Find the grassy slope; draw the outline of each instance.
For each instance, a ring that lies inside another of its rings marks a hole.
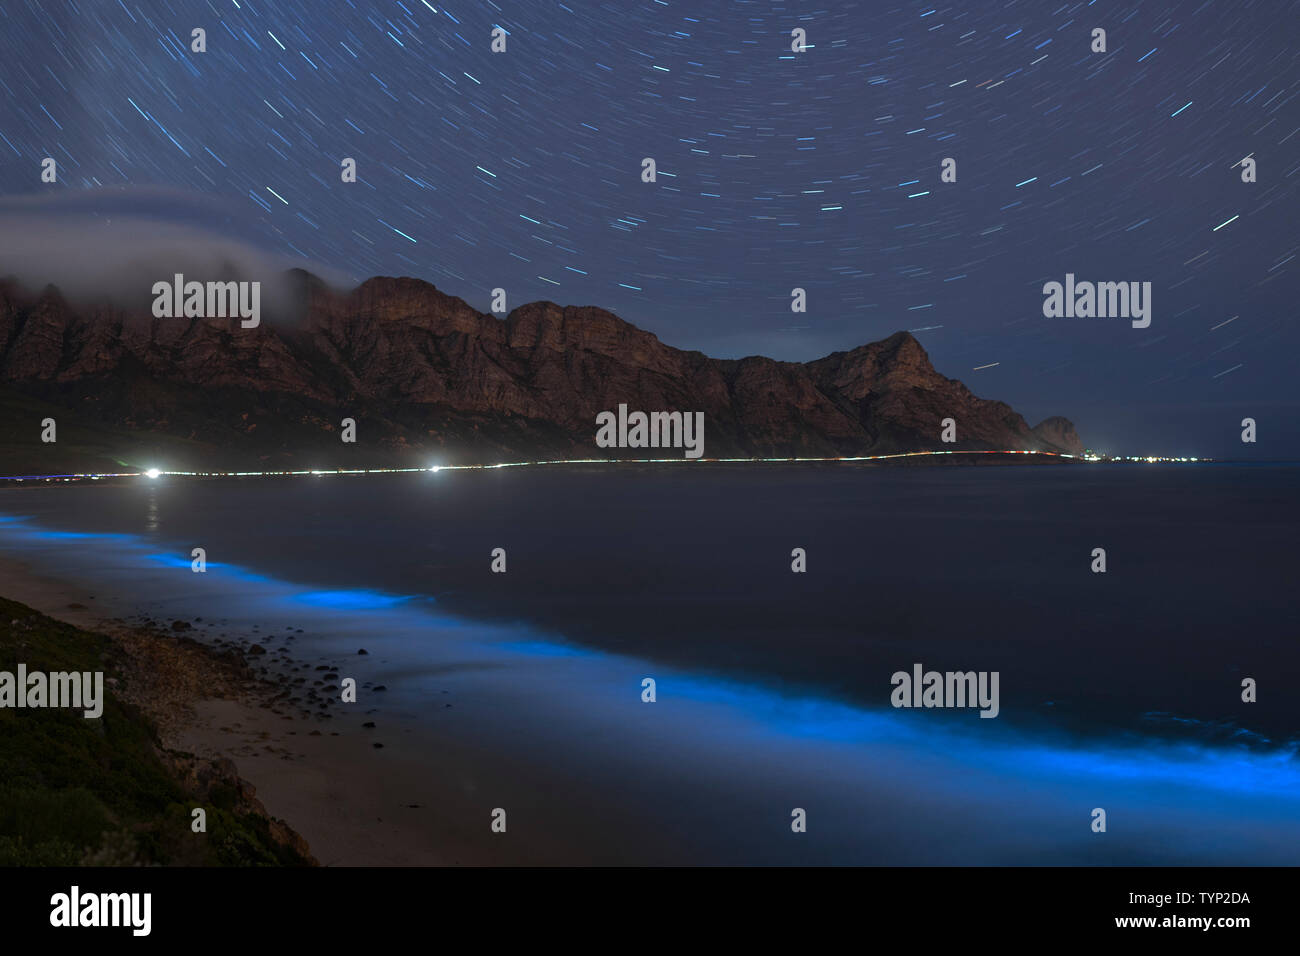
[[[301,856],[271,840],[266,818],[237,811],[234,788],[217,788],[203,801],[189,795],[155,750],[155,728],[140,712],[116,698],[106,681],[112,676],[125,681],[120,658],[109,638],[52,620],[18,603],[0,599],[0,670],[14,671],[21,660],[31,670],[105,671],[105,704],[100,719],[87,719],[74,709],[0,709],[0,865],[158,864],[167,865],[290,865],[303,863]],[[207,833],[191,832],[191,810],[200,805],[207,810]]]
[[[69,410],[18,394],[8,389],[0,389],[0,475],[133,472],[156,466],[169,467],[173,461],[184,463],[212,455],[206,446],[177,437],[127,431],[81,420]],[[43,443],[41,423],[46,417],[55,419],[57,442]]]

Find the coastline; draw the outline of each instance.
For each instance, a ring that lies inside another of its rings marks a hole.
[[[530,798],[504,796],[521,770],[542,804],[572,786],[559,769],[525,749],[505,754],[498,739],[478,733],[478,719],[492,724],[490,701],[465,701],[460,694],[479,685],[456,683],[457,663],[415,673],[388,659],[373,638],[366,656],[359,656],[356,638],[329,634],[296,652],[300,627],[275,634],[266,617],[249,629],[197,618],[177,632],[171,611],[196,607],[183,598],[166,613],[139,614],[149,590],[113,597],[67,578],[55,578],[21,560],[0,556],[0,594],[48,617],[103,636],[139,664],[136,673],[149,675],[137,702],[155,724],[163,747],[225,768],[237,776],[268,818],[285,822],[319,866],[457,866],[618,865],[625,862],[618,847],[609,847],[600,832],[588,832],[585,807],[563,800],[547,806],[563,834],[542,828],[512,829],[508,840],[490,829],[490,809],[502,802],[531,815]],[[346,704],[322,695],[321,681],[352,661],[362,703]],[[430,676],[446,675],[455,705],[437,700],[417,712]],[[688,858],[679,845],[659,862],[683,862]],[[426,716],[432,706],[450,722],[432,727]]]
[[[0,665],[9,679],[28,672],[51,680],[48,703],[42,681],[25,704],[26,687],[8,696],[0,717],[0,789],[0,866],[288,866],[317,865],[304,839],[258,800],[255,789],[222,753],[191,753],[173,746],[165,731],[177,725],[177,695],[199,681],[224,696],[251,681],[248,669],[234,654],[214,655],[190,641],[163,641],[157,632],[116,627],[92,630],[49,616],[28,605],[0,597]],[[54,691],[55,676],[73,674],[72,706]],[[53,596],[48,582],[27,581],[20,593]],[[93,695],[82,698],[82,680],[94,676]],[[7,561],[3,577],[14,584],[16,569]]]
[[[457,841],[428,824],[432,811],[417,798],[419,771],[400,758],[385,760],[381,772],[364,772],[380,738],[358,727],[372,717],[336,721],[318,714],[290,713],[275,699],[284,693],[271,668],[255,664],[261,656],[245,653],[251,641],[208,642],[122,620],[84,588],[39,574],[20,560],[0,557],[0,594],[54,619],[106,637],[129,663],[131,691],[109,687],[109,692],[138,707],[156,726],[162,747],[176,755],[188,754],[238,777],[241,791],[270,819],[287,822],[285,838],[322,865],[399,865],[473,862],[466,854],[445,851]],[[196,777],[191,763],[178,756],[169,762],[180,777]]]

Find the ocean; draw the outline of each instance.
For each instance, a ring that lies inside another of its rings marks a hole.
[[[419,729],[405,756],[419,760],[416,739],[455,744],[472,780],[441,781],[431,755],[428,803],[465,804],[467,792],[518,811],[513,831],[536,831],[530,862],[844,864],[1294,864],[1300,861],[1300,719],[1295,499],[1300,467],[1232,464],[921,467],[690,463],[657,465],[551,466],[393,475],[203,480],[167,478],[0,489],[0,549],[45,575],[84,585],[117,614],[193,620],[197,637],[296,635],[294,654],[356,667],[372,708]],[[979,707],[894,707],[895,674],[917,672],[997,674],[997,717],[981,717]],[[192,549],[205,549],[207,572],[192,572]],[[1107,832],[1093,832],[1095,809],[1106,810]],[[504,549],[505,573],[492,571],[496,549]],[[1255,702],[1242,701],[1245,680],[1255,681]],[[807,832],[790,828],[802,809]]]

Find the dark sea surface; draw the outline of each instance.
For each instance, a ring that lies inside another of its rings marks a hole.
[[[378,476],[198,481],[179,478],[0,489],[0,549],[49,575],[94,585],[103,600],[161,616],[201,616],[270,632],[302,627],[321,649],[368,646],[405,717],[431,724],[431,695],[452,690],[483,706],[457,715],[456,733],[483,736],[484,776],[509,781],[509,753],[545,768],[548,796],[536,795],[544,771],[519,771],[517,801],[548,821],[558,860],[605,862],[1061,863],[1300,863],[1300,646],[1299,467],[1225,464],[960,467],[685,465],[538,467]],[[999,672],[1000,714],[983,720],[975,709],[891,708],[892,673],[925,670]],[[609,850],[565,856],[562,799],[602,805]],[[808,809],[808,834],[790,833],[791,808]],[[206,548],[209,572],[191,573],[191,548]],[[1090,831],[1093,808],[1108,810],[1108,833]],[[807,573],[791,573],[792,548],[807,550]],[[506,549],[507,573],[490,572],[493,548]],[[657,680],[657,702],[641,702],[642,678]],[[1258,681],[1257,703],[1241,701],[1243,678]],[[1105,548],[1107,572],[1093,573],[1093,549]]]

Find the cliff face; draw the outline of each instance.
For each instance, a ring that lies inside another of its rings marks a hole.
[[[672,348],[603,309],[538,302],[518,307],[503,320],[477,311],[425,282],[407,278],[373,278],[345,294],[333,291],[306,273],[295,273],[292,315],[263,312],[261,326],[242,330],[237,319],[155,318],[147,312],[69,305],[52,287],[34,296],[11,284],[0,284],[0,384],[26,398],[46,402],[105,426],[178,436],[234,454],[306,467],[334,467],[382,454],[381,461],[502,461],[530,457],[649,457],[651,450],[596,448],[596,414],[626,404],[630,410],[704,412],[706,457],[855,455],[930,449],[1068,450],[1079,442],[1067,420],[1051,418],[1034,430],[1006,404],[978,399],[965,386],[934,371],[922,346],[908,333],[808,363],[780,362],[760,357],[726,361]],[[342,447],[337,432],[344,416],[357,420],[357,445]],[[939,442],[941,419],[956,419],[958,443]]]
[[[1033,431],[1041,439],[1067,451],[1072,454],[1082,454],[1085,448],[1077,433],[1073,424],[1070,420],[1060,416],[1053,416],[1046,419],[1034,427]]]

